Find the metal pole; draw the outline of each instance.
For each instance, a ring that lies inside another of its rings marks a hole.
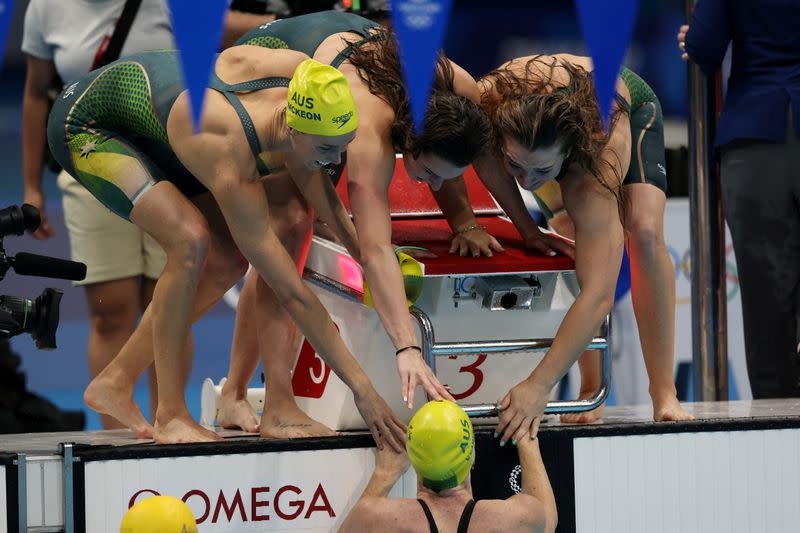
[[[74,520],[74,507],[75,503],[74,484],[74,467],[73,444],[69,443],[62,444],[63,460],[63,491],[64,499],[63,503],[64,507],[63,511],[64,515],[64,533],[75,533]]]
[[[28,510],[27,491],[27,455],[23,453],[19,453],[17,458],[18,492],[18,533],[24,533],[28,531],[28,523],[27,514]]]
[[[728,399],[727,372],[727,320],[725,274],[725,238],[718,167],[713,159],[713,142],[716,122],[717,78],[707,78],[696,65],[689,61],[688,70],[689,100],[688,133],[690,226],[691,236],[691,272],[693,371],[694,401],[715,401]],[[685,0],[687,21],[691,21],[691,16],[696,0]]]

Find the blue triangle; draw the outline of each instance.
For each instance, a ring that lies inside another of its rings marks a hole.
[[[638,0],[575,0],[581,27],[586,44],[593,61],[595,90],[604,126],[608,127],[608,122],[615,93],[616,80],[631,38],[638,4]]]
[[[392,4],[393,27],[397,37],[403,76],[406,84],[414,126],[417,131],[421,131],[424,125],[426,108],[434,76],[437,56],[442,44],[453,0],[394,0]]]
[[[199,127],[205,93],[221,40],[224,17],[228,6],[228,0],[169,0],[173,29],[177,46],[180,51],[180,55],[184,82],[189,94],[195,132]]]
[[[2,70],[4,51],[8,35],[8,30],[14,10],[14,0],[0,0],[0,70]]]

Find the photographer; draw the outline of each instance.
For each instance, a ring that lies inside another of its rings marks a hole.
[[[84,416],[82,412],[61,411],[49,401],[27,390],[25,376],[20,370],[20,357],[11,350],[9,337],[23,333],[30,333],[39,349],[55,349],[55,336],[59,318],[59,305],[62,291],[47,289],[33,301],[20,296],[0,295],[0,433],[18,433],[62,431],[78,431],[84,428]],[[29,204],[21,208],[16,206],[0,209],[0,282],[11,267],[19,274],[77,280],[85,276],[85,265],[32,254],[21,253],[9,258],[5,252],[2,239],[7,235],[22,235],[25,230],[32,231],[37,229],[40,223],[39,212]]]

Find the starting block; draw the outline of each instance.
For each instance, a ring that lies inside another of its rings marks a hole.
[[[394,244],[424,248],[432,257],[421,259],[423,293],[409,311],[415,320],[424,357],[442,383],[449,386],[452,395],[472,417],[495,417],[497,401],[535,368],[552,342],[556,332],[579,290],[572,260],[564,256],[551,257],[526,250],[522,238],[471,169],[464,176],[477,221],[504,246],[505,253],[495,253],[493,257],[463,257],[448,253],[453,234],[427,186],[410,180],[402,164],[397,165],[389,191]],[[314,236],[305,270],[305,278],[328,310],[343,339],[377,389],[404,422],[427,400],[421,389],[417,389],[413,410],[409,410],[402,399],[393,346],[374,309],[363,304],[364,281],[360,267],[340,244]],[[355,407],[350,389],[330,369],[306,341],[302,342],[291,381],[298,404],[313,418],[336,430],[359,430],[367,427]],[[602,350],[602,385],[589,400],[549,401],[545,413],[583,412],[599,406],[607,396],[610,380],[610,321],[608,316],[599,333],[586,348]],[[213,426],[220,387],[209,381],[203,389],[202,423]],[[263,389],[247,394],[257,411],[263,408]],[[337,189],[347,209],[346,179],[341,179]]]

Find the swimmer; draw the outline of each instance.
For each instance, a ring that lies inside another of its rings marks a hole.
[[[452,398],[423,359],[412,318],[408,310],[401,269],[391,241],[391,223],[388,189],[395,171],[395,153],[402,153],[406,170],[411,178],[429,186],[442,208],[454,232],[453,251],[486,256],[502,250],[498,242],[478,225],[469,203],[461,174],[490,140],[490,124],[478,106],[479,94],[475,80],[461,68],[440,55],[423,132],[414,134],[394,34],[367,19],[348,13],[325,12],[279,20],[252,30],[238,41],[242,47],[262,46],[298,50],[326,64],[335,65],[350,82],[360,122],[359,133],[347,149],[348,194],[361,249],[360,259],[377,313],[393,345],[393,351],[385,355],[388,364],[395,362],[400,381],[399,393],[410,409],[418,385],[433,399]],[[290,381],[283,378],[292,372],[299,344],[292,321],[255,275],[251,275],[241,293],[228,377],[221,394],[220,425],[244,428],[258,419],[246,400],[247,386],[262,354],[265,373],[265,405],[259,428],[262,436],[307,436],[326,433],[296,405]],[[296,227],[295,244],[298,271],[302,271],[314,221],[310,218]],[[265,331],[271,343],[259,345],[257,332]],[[255,301],[261,310],[252,310]]]
[[[324,163],[337,162],[355,135],[358,119],[347,80],[335,69],[312,60],[300,52],[237,47],[219,54],[206,96],[202,122],[195,132],[175,50],[131,55],[94,72],[63,90],[50,116],[48,129],[50,146],[62,166],[113,212],[139,226],[164,247],[168,260],[142,322],[115,359],[90,384],[83,397],[91,408],[114,417],[142,437],[151,437],[160,444],[219,440],[218,434],[195,423],[186,407],[179,356],[192,323],[209,310],[244,273],[248,260],[274,291],[277,299],[329,365],[353,391],[355,402],[380,447],[386,440],[398,450],[402,447],[403,428],[343,343],[325,308],[301,279],[280,238],[291,229],[294,206],[285,204],[286,191],[296,187],[324,221],[343,232],[340,237],[357,258],[359,253],[354,229],[328,179],[318,170]],[[157,372],[159,400],[154,426],[150,426],[133,400],[133,385],[154,358]],[[335,121],[344,114],[352,117],[344,127]]]
[[[450,401],[431,401],[421,408],[409,423],[406,444],[407,455],[378,450],[375,470],[362,495],[343,523],[339,533],[366,531],[432,533],[440,531],[523,532],[554,532],[557,521],[557,511],[553,492],[541,457],[538,440],[526,436],[517,443],[522,476],[522,492],[507,499],[474,501],[470,473],[475,460],[474,436],[471,421],[460,407]],[[409,459],[417,474],[417,499],[388,499],[389,492],[409,466]]]
[[[663,225],[666,185],[662,114],[657,97],[642,79],[626,68],[620,72],[609,134],[603,131],[591,74],[591,59],[564,54],[553,56],[529,56],[509,61],[480,80],[483,107],[494,125],[494,147],[474,164],[479,176],[520,231],[528,247],[547,253],[561,252],[576,259],[576,274],[581,290],[566,315],[548,353],[534,371],[500,401],[503,408],[497,430],[502,442],[536,433],[550,392],[584,350],[612,308],[624,245],[629,247],[632,269],[632,297],[648,372],[655,421],[692,419],[679,403],[673,379],[675,304],[674,271],[664,240]],[[542,233],[527,212],[517,185],[529,191],[539,191],[542,208],[551,217],[563,208],[571,228],[567,234],[575,240],[574,250],[567,242]],[[588,398],[599,388],[600,372],[599,357],[581,362],[581,398]],[[589,422],[601,416],[597,412],[564,416],[562,420]]]

